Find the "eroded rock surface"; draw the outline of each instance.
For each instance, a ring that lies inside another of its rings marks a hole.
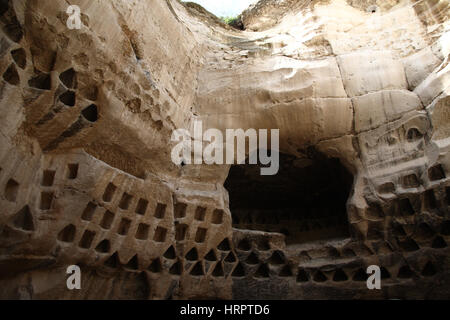
[[[450,155],[450,47],[449,2],[445,0],[373,0],[281,1],[263,0],[242,14],[245,32],[228,27],[200,7],[171,0],[71,1],[81,8],[81,30],[66,27],[68,2],[61,0],[0,0],[0,203],[0,297],[28,299],[187,299],[204,298],[237,299],[450,298]],[[195,120],[202,120],[205,128],[280,129],[281,170],[276,177],[260,177],[253,166],[176,165],[170,160],[172,130],[179,128],[191,129]],[[383,277],[381,290],[368,290],[365,282],[368,265],[380,265]],[[77,263],[83,271],[81,290],[68,291],[66,267]]]

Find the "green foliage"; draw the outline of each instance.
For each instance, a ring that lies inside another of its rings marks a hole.
[[[225,23],[229,25],[233,25],[239,22],[240,18],[239,16],[235,16],[235,17],[230,16],[228,17],[220,17],[221,20]]]

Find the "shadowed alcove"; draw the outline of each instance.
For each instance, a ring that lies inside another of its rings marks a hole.
[[[353,177],[337,158],[328,158],[310,148],[305,158],[299,158],[289,155],[280,153],[280,167],[277,175],[269,176],[260,175],[260,166],[247,164],[241,165],[232,165],[225,186],[229,193],[230,207],[234,228],[283,233],[286,237],[286,245],[297,244],[312,241],[349,237],[349,230],[346,209],[346,202],[349,197],[353,182]]]

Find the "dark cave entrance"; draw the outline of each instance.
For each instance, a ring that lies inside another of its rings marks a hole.
[[[326,157],[312,150],[306,158],[300,158],[280,153],[280,166],[278,174],[273,176],[260,176],[260,165],[232,165],[225,186],[229,193],[230,207],[234,228],[283,233],[286,237],[286,245],[299,244],[311,241],[349,237],[349,228],[346,209],[346,202],[349,197],[353,183],[353,177],[338,159]]]

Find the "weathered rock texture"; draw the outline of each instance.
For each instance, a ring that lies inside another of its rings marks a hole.
[[[450,298],[450,72],[449,2],[445,0],[369,0],[287,1],[263,0],[242,15],[246,31],[232,29],[198,6],[171,0],[69,1],[81,7],[82,30],[67,29],[67,0],[1,0],[0,5],[0,204],[0,298],[79,299],[281,298],[303,299],[378,298]],[[205,128],[280,129],[281,168],[278,176],[263,178],[250,166],[174,165],[170,159],[172,131],[177,128],[191,128],[194,120],[202,120]],[[382,290],[367,290],[365,268],[374,264],[383,267]],[[66,267],[74,263],[82,267],[82,290],[66,289]]]

